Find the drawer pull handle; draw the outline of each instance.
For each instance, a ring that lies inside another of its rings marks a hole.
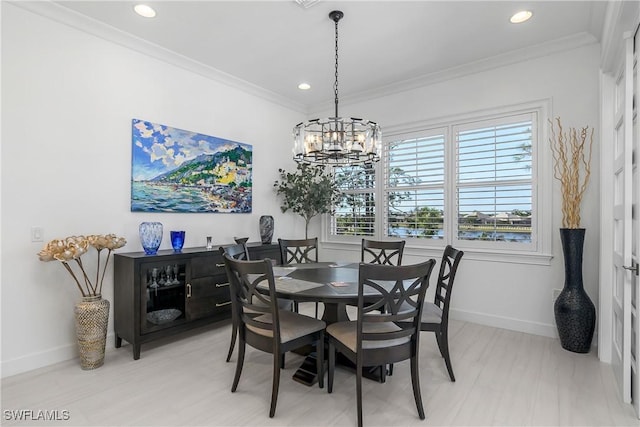
[[[225,264],[223,263],[216,263],[215,266],[219,268],[224,268],[225,266]]]
[[[187,298],[191,298],[192,295],[191,290],[191,284],[187,284]]]
[[[215,287],[216,286],[218,288],[226,287],[229,286],[229,282],[225,282],[227,283],[216,283]]]
[[[231,304],[231,301],[226,301],[228,302],[220,303],[216,303],[215,307],[220,307],[225,306]]]

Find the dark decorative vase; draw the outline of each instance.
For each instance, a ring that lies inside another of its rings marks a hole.
[[[274,220],[272,216],[268,215],[264,215],[260,217],[259,224],[261,240],[262,244],[271,244],[274,228]]]
[[[564,287],[554,304],[555,319],[562,347],[567,350],[578,353],[589,353],[595,327],[596,316],[595,307],[584,289],[583,284],[582,266],[585,229],[575,229],[561,228],[560,233],[563,251],[565,268],[565,278]]]

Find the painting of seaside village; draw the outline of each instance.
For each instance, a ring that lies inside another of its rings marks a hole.
[[[248,213],[252,211],[252,145],[245,144],[136,119],[132,119],[132,168],[131,191],[131,211],[137,212]]]

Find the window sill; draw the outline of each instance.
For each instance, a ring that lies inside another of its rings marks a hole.
[[[507,263],[537,265],[549,266],[554,255],[548,254],[530,252],[494,251],[483,249],[456,247],[458,249],[463,250],[465,259],[487,262]],[[404,256],[426,256],[438,260],[441,258],[444,245],[441,247],[412,246],[407,243],[404,252]],[[337,250],[361,253],[361,240],[349,242],[321,241],[319,246],[325,250]]]

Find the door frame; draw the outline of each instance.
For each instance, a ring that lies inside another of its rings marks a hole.
[[[603,362],[612,363],[613,359],[612,345],[613,341],[613,279],[615,270],[613,257],[614,247],[613,233],[614,205],[614,151],[610,148],[615,141],[616,116],[614,118],[615,105],[621,98],[622,94],[616,92],[620,86],[616,84],[620,77],[629,73],[629,68],[625,63],[626,51],[640,22],[640,8],[637,2],[608,2],[606,20],[603,30],[600,75],[601,94],[600,169],[600,199],[601,203],[600,220],[600,268],[598,338],[598,357]],[[626,400],[630,397],[620,390],[622,400]],[[630,94],[625,93],[624,97],[629,99]],[[628,82],[621,87],[629,87]],[[633,80],[633,71],[630,76]]]
[[[613,186],[613,152],[605,142],[614,140],[615,125],[613,116],[615,97],[615,83],[624,64],[625,43],[624,32],[634,31],[640,22],[640,9],[636,2],[608,2],[601,44],[600,87],[600,130],[599,134],[600,174],[599,178],[600,190],[600,258],[598,324],[598,357],[602,362],[611,363],[612,323],[612,289],[611,278],[613,274],[613,261],[611,255],[613,248],[613,241],[611,227],[613,220],[613,208],[614,202],[612,190]]]

